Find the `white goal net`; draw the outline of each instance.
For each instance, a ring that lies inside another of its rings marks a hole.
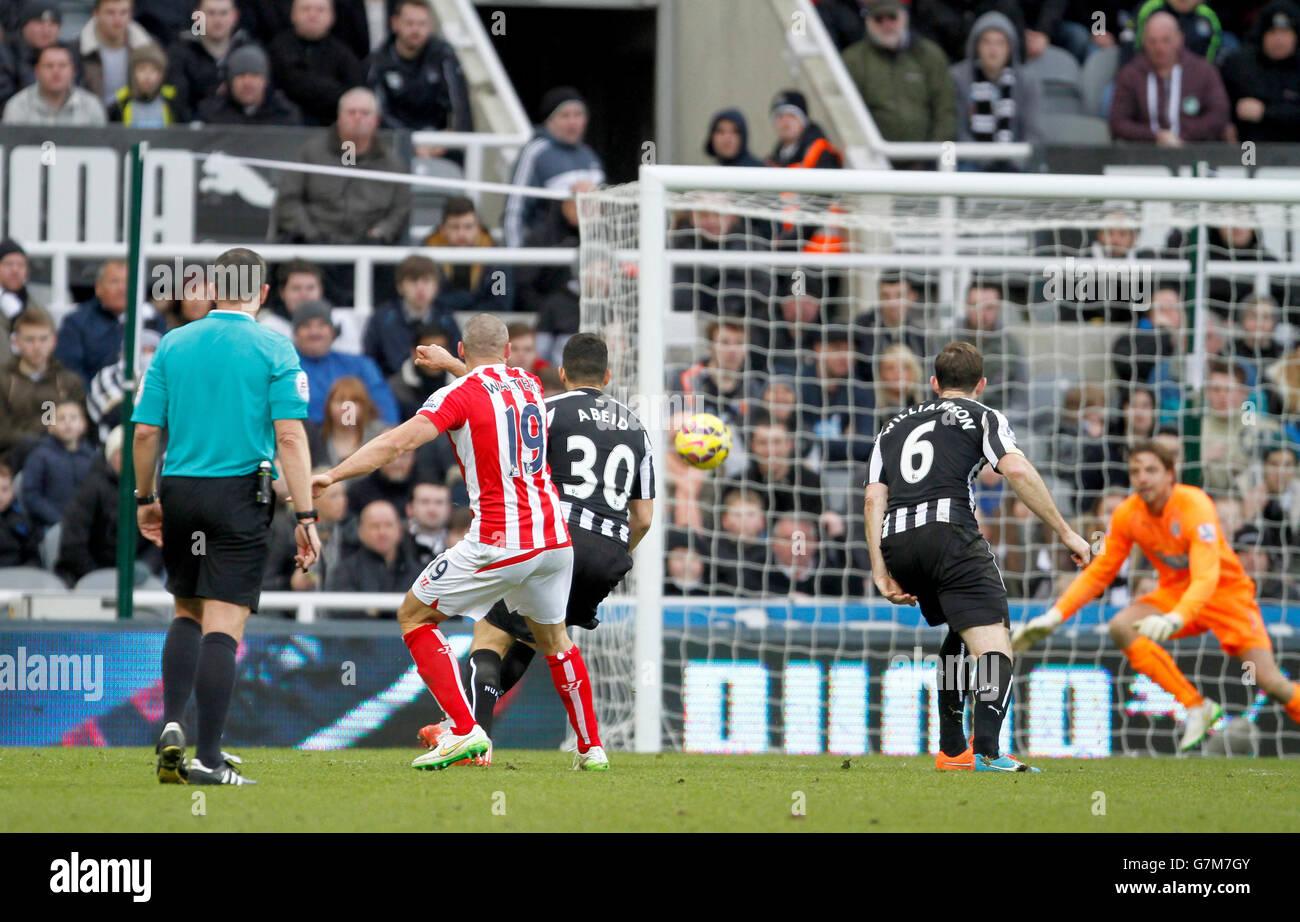
[[[866,462],[880,422],[927,395],[934,354],[951,339],[972,341],[985,355],[986,402],[1004,412],[1075,529],[1101,543],[1112,509],[1127,493],[1126,448],[1141,437],[1167,440],[1181,457],[1180,480],[1202,486],[1216,499],[1223,529],[1251,574],[1284,671],[1300,675],[1300,654],[1291,635],[1300,576],[1300,357],[1292,358],[1300,329],[1299,191],[1262,180],[1220,180],[1215,202],[1200,194],[1212,181],[1058,177],[938,177],[945,194],[896,191],[924,186],[924,175],[651,167],[642,182],[583,195],[580,210],[583,329],[600,332],[610,344],[614,388],[659,434],[657,534],[637,555],[636,582],[610,608],[614,623],[583,641],[597,670],[603,720],[617,744],[714,752],[925,753],[937,746],[933,659],[943,632],[925,626],[917,610],[888,605],[871,586],[861,505]],[[1130,667],[1103,630],[1109,615],[1154,586],[1154,572],[1137,551],[1109,591],[1020,661],[1007,743],[1028,756],[1173,752],[1182,705]],[[1076,572],[1058,542],[987,468],[973,486],[977,517],[1001,567],[1015,623],[1046,610]],[[1300,752],[1300,732],[1207,634],[1170,646],[1187,678],[1228,712],[1207,748],[1258,753]],[[669,448],[682,416],[711,412],[731,425],[734,447],[723,466],[707,472],[686,467]],[[655,627],[658,662],[635,639]]]

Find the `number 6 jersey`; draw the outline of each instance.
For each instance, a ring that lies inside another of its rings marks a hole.
[[[546,399],[551,478],[559,489],[569,527],[589,530],[627,545],[629,540],[628,507],[629,499],[653,499],[655,489],[651,443],[641,423],[628,407],[596,388],[578,388]]]
[[[871,456],[868,483],[881,482],[888,487],[888,504],[882,528],[882,538],[934,521],[976,527],[973,481],[985,463],[995,466],[1008,453],[1021,454],[1009,424],[1001,413],[971,398],[937,398],[903,410],[884,424],[876,437]]]

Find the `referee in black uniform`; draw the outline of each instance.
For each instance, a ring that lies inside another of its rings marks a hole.
[[[1079,567],[1091,557],[1088,543],[1065,522],[1037,471],[1020,451],[1005,416],[977,400],[986,384],[981,353],[969,343],[951,342],[939,353],[930,383],[938,397],[899,412],[880,429],[872,451],[864,511],[875,586],[894,604],[918,604],[928,624],[950,627],[939,653],[938,682],[940,745],[937,768],[1011,772],[1036,771],[1008,755],[999,755],[999,737],[1013,682],[1007,594],[992,550],[978,529],[972,483],[986,462],[1005,477],[1019,498],[1058,534]],[[962,726],[964,690],[972,686],[974,743],[968,748]],[[968,685],[967,652],[975,661],[975,686]]]
[[[291,340],[254,320],[269,291],[265,261],[251,249],[238,248],[225,251],[210,268],[208,295],[216,304],[205,318],[171,331],[163,338],[143,381],[134,412],[134,454],[139,526],[143,535],[162,547],[169,591],[175,596],[175,614],[162,651],[164,726],[158,742],[157,776],[161,783],[250,784],[220,747],[235,678],[236,652],[248,615],[257,608],[274,504],[271,483],[278,453],[290,496],[306,498],[297,511],[297,563],[305,569],[315,561],[320,549],[310,497],[310,459],[302,420],[307,417],[308,385]],[[181,723],[191,691],[197,703],[197,747],[187,766],[184,760],[185,738]],[[160,485],[154,486],[160,433],[165,427],[169,431]]]

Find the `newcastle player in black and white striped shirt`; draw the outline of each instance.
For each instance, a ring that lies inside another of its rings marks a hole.
[[[655,489],[652,449],[648,434],[630,408],[602,392],[610,377],[606,343],[596,334],[580,333],[570,338],[564,347],[560,373],[566,392],[547,398],[547,459],[552,480],[558,488],[573,547],[574,567],[565,623],[595,629],[598,607],[632,567],[631,551],[650,527]],[[509,610],[502,599],[476,624],[465,683],[476,720],[490,736],[495,702],[521,678],[534,656],[534,639],[523,617]],[[439,732],[437,724],[421,729],[420,737],[430,744]]]
[[[941,750],[936,760],[937,768],[985,771],[1036,771],[1008,755],[999,755],[999,736],[1013,684],[1007,594],[991,548],[982,536],[975,515],[974,480],[986,462],[1005,477],[1019,498],[1058,534],[1080,567],[1089,562],[1090,545],[1067,525],[1038,473],[1016,445],[1014,434],[1002,413],[978,401],[986,384],[981,353],[968,343],[951,342],[939,353],[930,383],[938,397],[899,412],[880,428],[872,451],[864,512],[875,585],[892,603],[918,604],[929,625],[947,624],[950,630],[939,652],[938,693]],[[968,650],[975,663],[976,684],[971,687],[974,741],[969,749],[962,728]]]

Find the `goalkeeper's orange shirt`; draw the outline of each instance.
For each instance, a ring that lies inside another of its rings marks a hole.
[[[1182,593],[1172,611],[1189,623],[1212,597],[1239,596],[1253,605],[1255,587],[1219,527],[1216,508],[1210,497],[1199,488],[1176,483],[1159,517],[1152,515],[1137,493],[1129,496],[1113,513],[1103,552],[1092,560],[1059,598],[1055,606],[1065,619],[1103,591],[1115,578],[1136,542],[1157,571],[1160,589]]]

